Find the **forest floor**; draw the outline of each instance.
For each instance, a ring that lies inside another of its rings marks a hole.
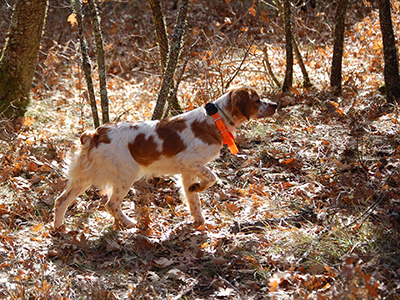
[[[132,187],[123,206],[128,215],[137,220],[137,227],[129,230],[113,230],[112,219],[105,210],[101,194],[94,188],[88,189],[66,213],[66,233],[52,232],[52,211],[55,198],[64,190],[63,160],[82,132],[93,127],[79,59],[78,43],[66,1],[51,1],[49,16],[33,91],[33,104],[26,116],[13,122],[0,121],[0,299],[400,299],[400,114],[398,104],[388,104],[379,91],[383,84],[382,47],[377,9],[366,2],[350,9],[343,68],[343,95],[337,98],[329,90],[329,72],[332,53],[333,3],[316,10],[295,10],[295,30],[313,87],[307,90],[302,87],[302,75],[296,64],[294,88],[288,95],[279,94],[263,64],[265,48],[278,81],[283,82],[285,59],[282,23],[272,7],[249,1],[194,1],[191,8],[182,60],[189,59],[178,95],[184,108],[188,110],[206,103],[222,94],[225,82],[254,85],[264,96],[280,103],[282,107],[272,118],[244,125],[235,133],[240,154],[232,155],[223,147],[220,157],[208,166],[220,177],[218,183],[200,195],[207,225],[194,230],[188,209],[180,198],[177,178],[163,177],[140,181]],[[150,118],[160,83],[158,56],[147,1],[105,1],[101,4],[108,63],[108,88],[112,121],[138,121]],[[395,32],[400,32],[400,3],[393,2]],[[167,0],[167,25],[172,29],[176,11]],[[7,27],[11,11],[3,9],[0,30]],[[191,53],[186,49],[199,38]],[[241,64],[237,77],[231,77]]]

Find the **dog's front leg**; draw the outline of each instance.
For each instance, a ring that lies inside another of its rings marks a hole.
[[[189,187],[189,192],[194,193],[198,193],[204,191],[213,185],[217,180],[217,178],[212,171],[203,165],[196,163],[195,163],[191,165],[191,170],[192,168],[194,173],[200,180],[200,182],[196,182],[192,183]]]
[[[201,205],[198,193],[196,192],[190,191],[190,187],[196,182],[197,178],[197,176],[192,173],[185,173],[187,174],[182,174],[181,173],[183,186],[186,197],[192,217],[194,218],[194,227],[197,227],[196,228],[205,223],[205,221],[202,212]]]

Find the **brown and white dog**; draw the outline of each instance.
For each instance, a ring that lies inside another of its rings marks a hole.
[[[215,183],[217,178],[210,169],[204,166],[218,155],[223,144],[223,139],[212,117],[207,114],[205,108],[198,108],[177,116],[159,121],[148,121],[136,123],[124,123],[108,124],[98,127],[95,131],[83,133],[80,139],[81,144],[78,151],[72,159],[68,166],[68,184],[66,190],[55,200],[55,208],[54,229],[58,229],[63,225],[65,212],[72,202],[91,185],[107,190],[108,200],[105,205],[107,210],[115,219],[116,223],[129,228],[135,224],[121,211],[121,204],[125,196],[134,182],[143,177],[157,175],[167,175],[181,174],[183,186],[195,227],[204,224],[198,193],[204,191]],[[248,87],[239,87],[229,91],[214,102],[217,106],[224,124],[230,132],[243,123],[251,119],[258,119],[272,116],[277,108],[277,104],[261,100],[255,89]]]

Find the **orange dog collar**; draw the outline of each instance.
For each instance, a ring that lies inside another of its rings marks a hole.
[[[236,154],[238,153],[238,149],[234,141],[234,137],[232,133],[227,129],[223,121],[218,112],[218,107],[213,103],[207,103],[205,107],[207,114],[213,118],[215,123],[223,138],[223,142],[228,146],[232,154]],[[223,112],[222,109],[221,112]]]

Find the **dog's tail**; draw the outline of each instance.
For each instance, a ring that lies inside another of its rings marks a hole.
[[[97,146],[96,140],[98,139],[97,131],[92,131],[94,130],[91,131],[86,131],[81,135],[80,139],[80,143],[79,148],[80,148],[80,152],[84,151],[87,152],[88,155],[92,149]]]
[[[90,152],[91,149],[95,147],[97,148],[100,143],[110,143],[109,132],[112,128],[110,125],[104,125],[99,127],[94,131],[87,131],[82,134],[80,138],[81,146],[83,149],[87,149]]]
[[[69,170],[70,176],[74,173],[74,170],[78,170],[83,173],[87,172],[93,166],[94,162],[90,159],[90,155],[91,151],[96,145],[95,139],[96,133],[95,131],[85,131],[80,138],[80,145],[78,146],[78,150],[75,154],[74,158],[71,162],[73,163],[69,166]]]
[[[64,160],[64,172],[67,177],[71,180],[75,179],[90,169],[94,162],[90,158],[90,154],[91,150],[94,146],[93,137],[94,132],[86,131],[81,135],[80,140],[75,143]]]
[[[81,136],[75,148],[70,152],[68,157],[66,161],[66,173],[69,178],[75,178],[79,174],[85,173],[90,170],[94,163],[90,156],[93,149],[97,148],[100,143],[110,143],[110,140],[108,136],[108,133],[112,126],[104,125],[99,127],[95,130],[89,131],[85,131]]]
[[[80,138],[81,148],[86,148],[84,149],[92,148],[94,144],[94,141],[95,131],[85,131],[81,136]]]
[[[84,132],[74,146],[70,151],[64,160],[64,167],[63,169],[64,173],[69,180],[70,181],[76,181],[85,180],[92,177],[91,171],[93,173],[93,167],[96,162],[94,150],[98,147],[100,143],[112,143],[108,135],[109,131],[113,127],[110,125],[104,125],[99,127],[95,130],[89,131]]]

